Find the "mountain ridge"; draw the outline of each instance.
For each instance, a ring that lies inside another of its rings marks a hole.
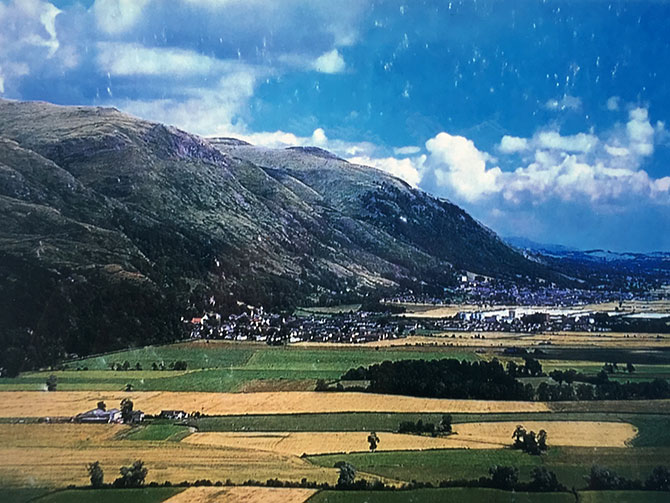
[[[453,282],[456,271],[467,270],[497,277],[560,280],[560,276],[542,265],[527,260],[457,206],[431,196],[379,170],[352,164],[316,147],[268,149],[234,139],[205,139],[170,126],[139,119],[110,108],[64,107],[44,103],[0,100],[0,212],[7,223],[0,232],[0,273],[0,322],[4,346],[23,353],[26,365],[42,364],[63,353],[84,353],[173,339],[181,334],[180,316],[195,315],[213,306],[222,310],[235,306],[237,299],[282,310],[300,304],[344,301],[399,290],[439,290]]]

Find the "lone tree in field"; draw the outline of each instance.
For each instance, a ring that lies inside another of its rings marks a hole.
[[[371,452],[373,452],[376,450],[377,446],[380,441],[378,436],[377,436],[376,432],[371,432],[367,439],[370,445],[369,446]]]
[[[120,402],[121,414],[124,422],[129,422],[132,417],[132,413],[134,405],[132,401],[128,398],[125,398]]]
[[[523,446],[524,438],[526,434],[526,430],[522,425],[518,425],[515,430],[512,436],[514,443],[513,447],[516,449],[521,449]]]
[[[537,438],[537,442],[539,450],[543,452],[548,450],[547,441],[547,432],[543,429],[539,431]]]
[[[46,381],[47,391],[56,391],[57,385],[57,376],[52,374],[51,374]]]
[[[452,415],[450,414],[444,414],[439,424],[439,431],[446,434],[451,434],[452,432]]]
[[[104,474],[99,462],[97,460],[96,462],[89,464],[87,468],[89,475],[92,488],[99,488],[103,487],[104,483]]]
[[[117,478],[114,482],[114,487],[131,488],[143,487],[145,479],[148,473],[148,469],[146,468],[141,460],[137,460],[130,466],[120,468],[121,477]]]
[[[340,472],[337,484],[338,487],[349,487],[353,484],[355,479],[356,473],[354,466],[349,463],[342,461],[335,463],[335,468],[339,468]]]

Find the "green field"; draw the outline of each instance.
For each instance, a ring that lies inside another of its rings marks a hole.
[[[570,493],[550,493],[552,494],[510,492],[492,489],[470,488],[441,488],[391,492],[385,491],[321,491],[307,501],[311,503],[434,503],[452,502],[493,503],[530,503],[534,502],[551,503],[574,503],[575,499]]]
[[[444,349],[440,350],[419,348],[384,349],[364,348],[321,348],[317,349],[297,347],[283,348],[251,343],[199,342],[142,348],[65,363],[70,370],[53,372],[49,371],[25,373],[16,378],[0,378],[0,391],[44,390],[47,376],[54,373],[58,378],[58,390],[123,390],[128,383],[137,391],[239,391],[250,382],[263,382],[271,388],[296,382],[300,389],[305,389],[305,381],[314,381],[306,385],[312,390],[316,379],[336,379],[351,368],[370,365],[388,360],[456,358],[473,360],[477,358],[473,352]],[[188,371],[151,371],[152,363],[168,365],[177,360],[187,361]],[[128,361],[133,369],[138,362],[143,370],[113,371],[109,369],[110,364],[121,363]]]
[[[4,488],[0,486],[0,500],[4,503],[26,503],[35,499],[51,491],[45,488]]]
[[[484,450],[461,450],[405,451],[313,456],[307,458],[312,462],[322,466],[331,467],[338,461],[347,461],[361,471],[396,479],[407,481],[414,480],[436,484],[443,480],[475,479],[488,475],[489,468],[495,465],[514,466],[519,468],[521,480],[529,480],[531,469],[542,464],[556,473],[560,481],[569,487],[584,488],[585,478],[593,464],[609,467],[624,477],[644,480],[656,465],[670,464],[670,448],[638,448],[634,449],[592,448],[550,448],[547,454],[542,456],[531,456],[512,449]]]
[[[132,440],[151,441],[179,441],[189,435],[191,431],[188,427],[171,424],[162,424],[150,424],[133,428],[129,433],[125,434],[124,438]]]

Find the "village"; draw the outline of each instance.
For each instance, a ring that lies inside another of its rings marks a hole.
[[[618,306],[609,311],[597,311],[590,308],[541,306],[516,306],[512,307],[492,306],[460,311],[451,316],[435,317],[422,317],[420,312],[409,316],[400,315],[394,316],[389,312],[372,312],[360,309],[333,314],[283,315],[266,311],[261,307],[248,306],[244,313],[226,316],[213,312],[184,321],[192,339],[217,339],[260,342],[275,345],[305,342],[336,343],[366,343],[411,336],[453,332],[452,337],[459,337],[456,333],[481,333],[480,338],[485,338],[485,332],[540,333],[549,331],[556,332],[607,332],[616,331],[623,327],[632,327],[641,332],[667,332],[667,325],[660,323],[667,315],[655,313],[630,313],[620,312]]]

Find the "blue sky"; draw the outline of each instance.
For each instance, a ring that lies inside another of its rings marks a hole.
[[[670,250],[670,12],[670,3],[659,1],[444,1],[280,0],[124,0],[66,1],[18,0],[0,2],[0,96],[13,99],[44,100],[62,104],[111,105],[144,118],[166,122],[198,134],[236,136],[261,145],[314,144],[350,160],[388,171],[433,194],[452,200],[503,236],[524,236],[538,241],[578,247],[637,251]]]

